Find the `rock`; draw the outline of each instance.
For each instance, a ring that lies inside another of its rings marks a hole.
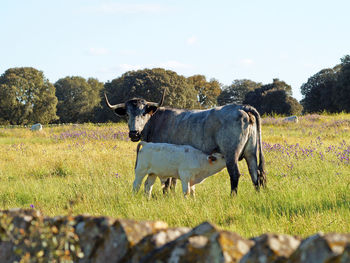
[[[15,209],[0,211],[0,256],[1,262],[13,262],[18,261],[22,258],[14,252],[14,248],[23,244],[22,240],[26,235],[30,226],[32,221],[35,220],[42,219],[42,216],[40,212],[32,209],[19,209]]]
[[[31,126],[31,131],[41,131],[43,128],[42,124],[38,123],[35,124]]]
[[[213,225],[207,222],[206,221],[189,232],[166,244],[159,248],[154,250],[142,259],[140,262],[221,262],[238,262],[244,254],[246,254],[254,243],[253,241],[245,240],[237,234],[226,231],[219,230]]]
[[[298,248],[291,256],[288,262],[291,263],[301,262],[314,263],[324,263],[339,262],[342,256],[345,261],[348,257],[349,251],[344,248],[350,245],[350,234],[341,234],[331,233],[327,234],[319,233],[304,239]]]
[[[241,263],[253,263],[280,262],[286,262],[289,257],[297,248],[301,242],[300,238],[287,235],[269,234],[264,234],[258,237],[252,239],[255,243],[255,244],[246,255],[242,258]]]
[[[136,245],[133,248],[123,262],[137,263],[142,261],[148,254],[154,250],[159,248],[164,245],[174,240],[180,236],[189,232],[192,229],[183,227],[181,228],[173,228],[165,229],[161,230],[154,234],[149,235],[144,238]]]
[[[106,217],[94,217],[81,215],[76,217],[76,223],[75,230],[79,238],[80,246],[84,254],[83,258],[78,261],[81,262],[90,262],[91,258],[95,256],[95,253],[99,246],[104,243],[105,236],[109,232],[111,227],[116,220]]]
[[[40,212],[32,209],[13,209],[0,212],[0,262],[78,262],[82,263],[103,262],[119,262],[123,263],[150,262],[240,262],[245,263],[252,262],[263,263],[267,262],[310,263],[350,263],[350,234],[341,234],[333,233],[325,234],[319,233],[302,240],[293,236],[273,234],[265,234],[247,241],[235,233],[221,230],[207,221],[192,229],[186,228],[168,228],[166,223],[159,221],[139,221],[123,219],[115,219],[107,217],[94,217],[85,215],[75,216],[43,217]]]
[[[291,116],[284,118],[283,121],[287,122],[291,122],[298,123],[298,117],[296,116]]]
[[[24,209],[16,208],[14,209],[0,211],[0,217],[2,218],[6,217],[10,219],[11,219],[12,223],[15,228],[19,228],[26,229],[29,227],[32,220],[35,219],[43,218],[42,214],[38,211],[33,209]]]
[[[115,262],[120,262],[127,254],[132,248],[135,245],[142,239],[146,236],[167,228],[169,226],[165,223],[160,221],[138,221],[123,219],[117,219],[104,235],[104,240],[98,247],[95,252],[92,258],[92,262],[99,262],[103,263],[108,262],[112,263]]]
[[[107,217],[93,217],[84,215],[75,217],[68,216],[49,218],[43,218],[39,211],[31,210],[14,209],[12,210],[0,212],[1,225],[0,232],[0,262],[12,262],[21,260],[21,255],[27,254],[23,249],[28,249],[28,246],[24,246],[22,241],[31,234],[33,234],[28,241],[34,238],[41,238],[35,233],[30,233],[35,229],[32,226],[34,219],[39,223],[35,225],[45,227],[49,229],[54,229],[55,232],[65,229],[69,232],[69,236],[77,235],[79,245],[84,255],[76,261],[79,262],[120,262],[133,246],[146,236],[167,228],[167,224],[160,221],[151,222],[147,221],[138,221],[122,219],[117,220]],[[35,240],[37,243],[36,249],[40,252],[42,240]],[[19,256],[13,251],[16,247],[22,250]],[[72,226],[71,230],[67,230],[67,223]],[[44,256],[47,253],[42,252]]]
[[[340,257],[340,258],[339,262],[342,263],[346,263],[350,262],[350,244],[348,244],[345,248],[343,253]]]
[[[14,254],[13,249],[14,244],[12,242],[6,241],[1,241],[0,244],[0,252],[1,262],[12,262],[19,261],[20,259],[20,257],[18,255]]]

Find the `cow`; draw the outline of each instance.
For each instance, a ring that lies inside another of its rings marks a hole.
[[[143,179],[147,174],[149,175],[145,183],[145,191],[150,197],[153,185],[157,177],[159,177],[163,184],[167,178],[171,177],[181,180],[183,193],[185,197],[190,193],[194,196],[195,185],[203,181],[208,177],[222,170],[226,165],[226,163],[223,155],[219,153],[213,153],[212,155],[208,155],[188,145],[177,145],[165,143],[149,143],[142,141],[137,145],[137,155],[135,167],[135,179],[133,183],[133,191],[137,192],[139,189]]]
[[[108,107],[120,116],[128,116],[129,138],[134,142],[141,140],[148,142],[161,143],[168,143],[180,145],[189,145],[209,155],[211,152],[220,152],[225,157],[226,165],[230,177],[231,191],[231,195],[237,194],[238,185],[240,174],[238,166],[238,161],[244,159],[246,160],[251,178],[254,185],[257,190],[262,186],[266,186],[265,163],[264,156],[262,151],[261,128],[261,121],[260,116],[256,109],[248,105],[240,105],[230,104],[205,110],[197,110],[179,109],[162,107],[165,95],[165,88],[159,103],[153,102],[149,102],[141,98],[134,98],[119,104],[111,105],[105,93],[105,101]]]
[[[41,131],[42,129],[42,124],[38,123],[31,126],[31,131]]]

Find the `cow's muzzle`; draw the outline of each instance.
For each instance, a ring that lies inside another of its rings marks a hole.
[[[136,142],[140,140],[141,136],[141,134],[137,131],[131,131],[129,132],[129,136],[131,140],[131,141]]]

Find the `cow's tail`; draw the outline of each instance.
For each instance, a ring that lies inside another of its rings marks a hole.
[[[265,161],[262,149],[262,145],[261,126],[261,119],[260,115],[257,110],[253,107],[248,105],[244,105],[243,108],[244,111],[251,114],[255,117],[257,130],[258,138],[257,137],[258,144],[259,158],[258,173],[259,181],[259,185],[265,187],[267,182],[266,175],[265,165]]]
[[[138,143],[136,151],[137,153],[135,165],[135,169],[136,169],[138,161],[138,157],[141,146],[143,147],[146,143],[147,142],[141,141],[142,142]]]

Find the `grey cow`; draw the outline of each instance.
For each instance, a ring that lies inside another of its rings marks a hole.
[[[163,103],[165,94],[165,88],[162,97],[159,103],[149,102],[141,98],[135,98],[123,103],[115,105],[110,104],[106,95],[105,98],[107,106],[120,116],[127,115],[128,119],[129,135],[132,141],[136,142],[140,140],[157,143],[168,143],[182,145],[189,145],[202,151],[207,154],[218,152],[222,153],[226,161],[226,166],[230,177],[231,189],[231,194],[236,194],[240,175],[238,165],[238,161],[244,159],[246,160],[252,181],[257,190],[262,186],[266,186],[265,163],[262,150],[261,129],[261,121],[259,113],[253,107],[246,105],[237,105],[231,104],[206,110],[194,110],[178,109],[161,107]],[[258,163],[258,154],[259,156],[259,166]]]

